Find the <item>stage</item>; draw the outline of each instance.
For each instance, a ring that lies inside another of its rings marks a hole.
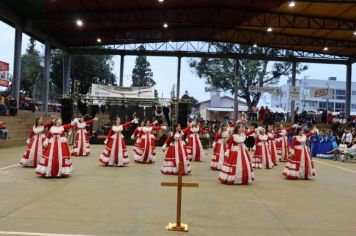
[[[98,158],[104,145],[92,145],[91,157],[73,157],[74,172],[72,177],[65,179],[43,179],[36,176],[33,169],[16,166],[25,148],[17,147],[0,150],[0,235],[108,235],[184,235],[180,233],[167,232],[164,227],[175,220],[176,188],[160,187],[160,181],[177,181],[175,176],[165,176],[160,173],[160,166],[163,156],[160,148],[157,149],[157,163],[153,165],[136,164],[132,160],[128,167],[104,167],[99,165]],[[183,188],[183,201],[182,222],[189,224],[189,232],[185,235],[274,235],[356,235],[355,215],[356,211],[356,163],[345,163],[315,159],[317,178],[309,181],[292,181],[284,179],[281,174],[284,164],[270,170],[255,170],[256,182],[251,186],[228,186],[218,183],[218,173],[209,169],[211,149],[205,150],[206,161],[202,163],[192,163],[192,175],[182,179],[187,182],[198,182],[200,186],[196,189]]]

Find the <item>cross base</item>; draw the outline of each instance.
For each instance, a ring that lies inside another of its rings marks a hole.
[[[169,231],[173,231],[188,232],[188,225],[186,224],[182,224],[181,222],[180,226],[178,226],[174,223],[169,223],[168,227],[167,225],[166,228]]]

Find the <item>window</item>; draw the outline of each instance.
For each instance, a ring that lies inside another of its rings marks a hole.
[[[356,91],[352,91],[352,96],[356,96]]]
[[[319,102],[319,109],[326,109],[327,105],[327,102]],[[334,110],[334,103],[330,102],[329,102],[328,106],[329,108],[327,109],[331,110]],[[344,103],[339,103],[342,104]]]
[[[346,91],[344,90],[334,90],[334,99],[343,100],[347,99],[346,98]]]
[[[351,110],[354,111],[356,111],[356,104],[352,104],[351,106]]]
[[[345,103],[335,103],[335,111],[338,112],[345,111]]]

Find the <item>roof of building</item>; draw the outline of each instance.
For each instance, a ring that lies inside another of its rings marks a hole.
[[[234,97],[229,96],[225,95],[225,96],[220,97],[220,99],[225,99],[223,98],[227,99],[234,100]],[[208,100],[204,100],[197,103],[198,105],[202,103],[210,102],[212,100],[210,99],[206,99]],[[246,104],[245,100],[239,99],[238,100],[239,104]]]
[[[327,0],[323,1],[311,0],[295,1],[273,0],[246,0],[242,1],[232,0],[196,0],[192,1],[172,0],[159,1],[155,0],[101,0],[0,0],[0,19],[12,23],[14,18],[22,22],[24,31],[41,39],[50,38],[67,47],[141,43],[146,42],[191,41],[223,42],[244,44],[305,51],[315,53],[325,53],[356,58],[356,2],[351,0]]]

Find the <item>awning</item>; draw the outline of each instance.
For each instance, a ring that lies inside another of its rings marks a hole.
[[[230,107],[207,107],[208,112],[209,111],[220,112],[234,112],[234,108]],[[248,110],[248,107],[246,106],[241,106],[241,105],[237,108],[239,108],[239,112],[244,112]]]

